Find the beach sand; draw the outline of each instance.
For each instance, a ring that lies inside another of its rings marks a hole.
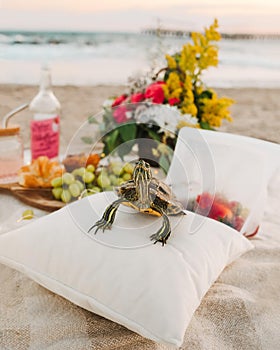
[[[250,136],[278,143],[280,143],[280,89],[240,88],[220,88],[216,90],[219,96],[226,96],[234,99],[236,103],[231,107],[233,123],[225,122],[219,130],[227,132]],[[125,86],[100,86],[57,86],[53,87],[53,91],[61,103],[62,107],[61,128],[61,148],[63,152],[75,133],[87,119],[90,115],[94,115],[102,111],[102,103],[109,97],[121,94],[126,90]],[[0,85],[0,117],[2,117],[14,108],[26,102],[30,102],[37,92],[38,86],[12,85]],[[25,145],[28,146],[29,131],[28,124],[31,116],[28,111],[24,111],[13,118],[13,123],[19,123],[22,127]]]

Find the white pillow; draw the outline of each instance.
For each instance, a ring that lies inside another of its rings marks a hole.
[[[164,247],[149,240],[149,236],[157,230],[161,224],[161,218],[138,213],[129,208],[121,206],[112,229],[91,236],[87,234],[88,228],[99,218],[108,204],[117,197],[111,192],[107,192],[88,197],[74,203],[56,212],[36,220],[16,230],[0,235],[0,262],[22,272],[41,285],[86,309],[121,324],[145,337],[158,342],[179,346],[183,343],[184,334],[193,314],[200,303],[202,298],[227,264],[252,248],[252,244],[233,229],[212,220],[202,217],[196,222],[199,216],[192,213],[171,218],[172,234]]]

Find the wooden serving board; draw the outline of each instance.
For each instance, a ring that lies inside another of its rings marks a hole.
[[[13,195],[24,203],[36,208],[51,212],[62,208],[65,204],[62,202],[55,200],[52,195],[51,188],[26,188],[22,186],[17,183],[9,183],[7,184],[0,184],[0,192],[12,194]]]

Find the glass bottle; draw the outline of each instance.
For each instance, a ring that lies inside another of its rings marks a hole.
[[[20,129],[19,126],[10,126],[6,128],[0,128],[0,183],[4,183],[15,182],[17,181],[17,175],[18,171],[23,164],[23,145],[20,133]]]
[[[30,123],[31,137],[31,156],[33,160],[41,156],[48,156],[50,159],[58,157],[59,151],[60,121],[60,111],[61,107],[59,101],[52,92],[51,77],[50,71],[47,67],[43,67],[41,71],[40,89],[38,93],[30,103],[29,108],[33,115],[33,118]]]

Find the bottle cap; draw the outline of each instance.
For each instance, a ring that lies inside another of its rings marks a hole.
[[[0,136],[10,136],[17,135],[20,131],[20,126],[16,125],[11,125],[6,128],[0,128]]]

